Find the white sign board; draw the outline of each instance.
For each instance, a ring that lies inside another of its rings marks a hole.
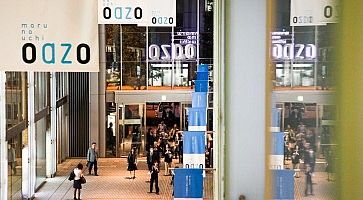
[[[168,27],[176,25],[176,0],[112,0],[98,0],[98,24],[135,24],[139,26],[168,26]]]
[[[290,24],[292,26],[312,26],[325,25],[328,23],[337,23],[338,19],[338,9],[339,7],[336,0],[291,0]]]
[[[1,26],[0,33],[0,70],[11,71],[65,71],[74,72],[78,71],[91,72],[95,72],[99,71],[98,27],[97,20],[97,4],[96,0],[25,0],[2,0],[0,3],[0,22]]]

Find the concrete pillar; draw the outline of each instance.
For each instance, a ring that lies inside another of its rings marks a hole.
[[[106,147],[106,137],[105,133],[106,125],[105,92],[106,88],[105,83],[106,85],[105,74],[106,69],[105,38],[105,25],[99,25],[99,43],[100,53],[99,57],[100,61],[100,68],[99,73],[90,73],[90,142],[96,142],[99,149],[99,153],[100,157],[105,157]]]
[[[102,151],[100,155],[100,156],[105,157],[106,145],[106,95],[105,97],[106,89],[106,42],[105,29],[105,25],[99,25],[99,50],[100,48],[99,54],[100,52],[99,57],[100,67],[98,75],[99,87],[98,86],[99,102],[99,138],[100,144],[99,146]]]
[[[224,169],[225,173],[225,199],[238,199],[240,195],[244,195],[248,199],[260,200],[265,199],[265,159],[266,155],[265,150],[266,145],[265,140],[265,136],[266,118],[265,120],[266,92],[265,86],[266,80],[266,25],[267,1],[263,0],[228,0],[224,2],[226,7],[225,18],[225,46],[219,48],[225,49],[225,66],[214,66],[225,69],[225,94],[220,94],[225,96],[225,161]]]

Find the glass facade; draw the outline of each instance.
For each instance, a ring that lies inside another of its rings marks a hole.
[[[45,181],[46,177],[46,134],[47,128],[46,124],[47,122],[46,118],[42,118],[41,120],[37,121],[35,126],[36,136],[36,187],[37,187]]]
[[[329,196],[333,197],[334,183],[330,182],[335,178],[336,169],[335,164],[337,147],[335,133],[336,107],[333,100],[335,94],[331,78],[335,76],[332,71],[335,66],[335,60],[333,56],[335,45],[333,39],[336,35],[338,27],[337,23],[333,23],[290,26],[291,3],[296,1],[282,0],[273,2],[274,8],[272,12],[273,16],[270,37],[270,65],[274,99],[274,106],[280,113],[280,123],[277,131],[272,133],[273,140],[280,136],[283,143],[283,155],[272,154],[270,168],[277,171],[282,170],[291,172],[292,180],[290,188],[286,187],[284,192],[294,194],[294,199],[313,194],[313,189],[320,191],[329,191]],[[294,11],[301,9],[296,6]],[[274,117],[277,110],[273,109]],[[315,186],[312,182],[318,182]],[[278,186],[273,185],[276,189]]]
[[[43,114],[45,109],[48,109],[49,103],[49,97],[48,93],[49,89],[49,73],[42,72],[34,73],[34,98],[35,114],[41,115],[39,120],[35,122],[36,149],[36,187],[40,186],[46,178],[46,132],[48,131],[47,120],[47,114]]]
[[[6,114],[7,130],[6,137],[8,145],[8,199],[22,199],[22,193],[23,169],[22,160],[23,148],[29,146],[28,119],[28,86],[27,73],[21,72],[6,72]],[[34,102],[30,105],[34,105],[34,109],[36,118],[35,129],[35,142],[36,142],[34,151],[36,156],[35,164],[36,166],[36,180],[35,187],[38,187],[46,179],[46,143],[47,119],[49,95],[49,73],[40,73],[34,73]]]
[[[107,90],[153,90],[192,89],[193,81],[195,77],[196,66],[201,63],[213,65],[213,1],[203,0],[199,1],[193,0],[177,0],[177,19],[175,27],[139,27],[135,25],[106,25],[106,76]]]
[[[6,116],[7,132],[6,137],[8,145],[7,149],[8,149],[8,199],[22,199],[22,194],[21,192],[22,188],[22,150],[27,134],[26,124],[25,120],[27,119],[27,84],[26,73],[20,72],[6,72]],[[22,128],[16,128],[22,125],[23,124]]]
[[[327,90],[332,88],[331,80],[334,63],[334,47],[332,41],[336,35],[338,26],[334,23],[330,23],[323,26],[290,26],[290,0],[284,0],[280,1],[275,1],[275,7],[274,14],[275,16],[271,34],[271,47],[270,51],[273,82],[274,90],[298,89],[321,90]]]

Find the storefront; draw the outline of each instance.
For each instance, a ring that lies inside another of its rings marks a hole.
[[[196,66],[200,63],[213,65],[213,1],[207,0],[177,0],[176,11],[176,27],[145,27],[133,25],[106,25],[106,57],[107,55],[106,74],[107,90],[154,90],[191,89],[195,76]]]
[[[148,128],[155,128],[163,120],[169,128],[176,124],[179,130],[187,130],[187,110],[191,105],[191,93],[194,89],[194,83],[198,64],[209,64],[209,96],[211,100],[213,87],[213,1],[207,0],[176,0],[176,26],[166,27],[149,27],[133,25],[106,25],[106,87],[107,91],[106,116],[106,156],[116,156],[127,155],[132,145],[132,133],[140,134],[136,142],[141,146],[141,153],[145,151],[146,136]],[[210,100],[209,116],[210,124],[208,131],[212,131],[213,104]],[[169,112],[173,114],[173,119],[169,119],[162,116]]]

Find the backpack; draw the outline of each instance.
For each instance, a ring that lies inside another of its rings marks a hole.
[[[73,170],[72,171],[69,176],[68,180],[70,181],[74,180],[75,176],[75,174]]]

